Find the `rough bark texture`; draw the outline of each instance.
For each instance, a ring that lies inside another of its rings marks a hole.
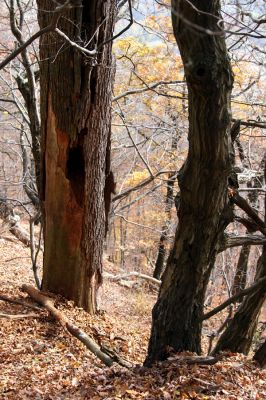
[[[258,317],[262,306],[266,298],[266,285],[264,285],[248,296],[242,302],[233,318],[217,343],[213,352],[213,355],[221,351],[226,350],[239,353],[248,354],[257,325]],[[266,250],[265,248],[258,262],[257,272],[255,280],[256,281],[266,276]]]
[[[214,15],[220,18],[220,1],[195,0],[191,2],[172,0],[174,32],[183,61],[188,88],[189,104],[189,150],[188,157],[181,171],[179,180],[180,190],[179,224],[163,278],[158,300],[153,310],[153,321],[146,365],[167,357],[171,348],[177,351],[188,350],[200,353],[201,319],[203,312],[203,304],[206,287],[216,254],[217,243],[224,228],[224,220],[222,214],[225,207],[227,195],[227,178],[230,172],[232,160],[230,130],[230,103],[229,99],[233,80],[223,35],[214,35],[206,33],[205,28],[217,32],[218,29]],[[205,12],[197,12],[192,5]],[[200,28],[191,28],[192,23]]]
[[[215,354],[224,350],[228,350],[241,353],[248,354],[257,325],[259,314],[266,298],[266,286],[265,284],[257,290],[246,297],[237,310],[233,318],[230,322],[227,328],[219,339],[213,352]],[[264,244],[262,254],[259,259],[257,265],[257,269],[255,278],[255,282],[262,278],[266,277],[266,247]],[[264,166],[264,183],[266,180],[266,163]],[[265,204],[264,207],[266,211],[266,195],[264,200]],[[265,219],[266,221],[266,214]]]
[[[106,161],[109,152],[108,139],[110,134],[111,98],[113,71],[112,64],[111,43],[102,46],[95,57],[87,57],[76,50],[55,33],[48,33],[40,39],[41,108],[42,128],[42,185],[41,189],[45,223],[44,236],[45,241],[43,286],[44,290],[61,294],[74,301],[80,306],[91,312],[96,311],[96,291],[101,282],[102,264],[101,260],[105,226],[105,218],[104,195],[107,166]],[[89,50],[111,38],[113,32],[115,5],[115,0],[93,0],[89,2],[82,1],[82,6],[68,10],[60,20],[58,27],[72,40],[82,45],[86,44]],[[52,14],[46,10],[53,10],[55,6],[51,0],[38,0],[39,20],[41,28],[49,23]]]
[[[244,244],[241,249],[236,269],[233,286],[232,294],[235,295],[239,291],[244,289],[246,285],[247,277],[248,264],[250,252],[251,250],[251,246],[247,244]],[[256,208],[258,200],[258,192],[254,191],[248,194],[248,198],[252,207]],[[248,181],[246,186],[253,188],[257,187],[261,187],[260,179],[256,178]],[[241,157],[241,151],[242,147],[240,141],[236,139],[236,143],[239,149],[239,154],[242,161],[243,167],[246,167],[245,158],[242,160],[243,156],[243,152]],[[252,233],[252,230],[247,229],[247,234]]]
[[[234,279],[232,294],[234,295],[245,288],[246,284],[247,276],[248,262],[251,249],[251,245],[244,244],[241,249],[239,256],[237,265],[236,269],[236,273]]]

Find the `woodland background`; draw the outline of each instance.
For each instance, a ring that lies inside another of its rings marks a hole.
[[[92,317],[61,298],[57,299],[59,308],[98,340],[117,343],[117,349],[136,364],[143,363],[149,334],[151,308],[157,296],[157,285],[147,280],[125,274],[134,273],[153,276],[157,265],[156,279],[160,279],[174,236],[178,220],[175,204],[179,190],[176,177],[187,156],[188,107],[183,65],[173,36],[168,2],[132,2],[134,23],[128,31],[114,41],[113,47],[116,69],[112,103],[112,167],[116,184],[111,206],[109,226],[104,252],[104,272],[106,280],[99,296],[100,306],[106,310],[104,316]],[[244,356],[231,355],[232,359],[210,366],[191,366],[182,360],[175,367],[169,362],[150,371],[138,366],[134,371],[108,370],[93,361],[92,356],[84,354],[83,347],[59,328],[43,310],[40,318],[3,319],[2,331],[3,347],[1,360],[6,367],[0,381],[3,398],[66,398],[117,399],[121,398],[204,399],[218,398],[257,399],[266,397],[265,376]],[[36,280],[41,278],[42,256],[42,228],[34,223],[37,218],[33,200],[37,194],[29,119],[20,87],[23,82],[25,72],[18,57],[0,71],[0,197],[2,206],[1,251],[1,292],[15,296],[21,283],[33,282],[32,262]],[[224,1],[222,5],[225,22],[228,31],[226,39],[234,74],[234,87],[231,101],[233,121],[240,121],[240,133],[236,141],[235,152],[239,192],[252,206],[260,218],[264,220],[265,179],[264,174],[266,149],[265,140],[265,24],[265,2],[257,0],[241,4],[237,1]],[[241,289],[253,283],[258,259],[262,252],[262,243],[258,245],[228,248],[218,255],[210,280],[205,301],[206,310],[213,308]],[[0,54],[3,59],[13,48],[16,40],[11,32],[7,0],[1,6]],[[210,348],[225,320],[232,317],[236,305],[231,305],[222,315],[207,322],[203,330],[205,355]],[[20,2],[24,9],[24,32],[27,38],[37,29],[35,2]],[[237,209],[237,217],[226,233],[240,236],[250,232],[248,223],[243,225],[244,211]],[[253,351],[265,340],[266,313],[263,307],[252,347]],[[116,26],[117,33],[128,23],[128,8],[126,4],[121,7]],[[31,66],[38,62],[38,43],[35,42],[29,48]],[[14,228],[19,228],[25,247],[13,238]],[[1,312],[14,314],[14,306],[1,303]],[[237,274],[240,262],[245,266],[240,278]],[[115,283],[111,279],[115,275],[123,275]],[[36,97],[38,103],[39,91],[37,75]],[[26,312],[17,305],[16,314]]]

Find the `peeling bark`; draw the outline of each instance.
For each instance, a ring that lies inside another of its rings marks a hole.
[[[49,291],[61,294],[74,301],[80,306],[92,313],[96,311],[96,294],[102,279],[102,252],[105,228],[104,193],[106,169],[106,155],[108,151],[108,138],[110,133],[112,80],[113,74],[111,43],[103,45],[95,57],[87,57],[66,43],[53,32],[41,37],[40,42],[41,115],[42,119],[42,186],[41,193],[44,216],[44,240],[45,244],[44,257],[43,289]],[[64,18],[60,19],[58,27],[73,41],[77,41],[82,45],[91,40],[88,49],[98,46],[112,36],[115,14],[115,0],[82,2],[82,7],[73,8],[65,12]],[[52,14],[42,10],[54,10],[54,3],[50,0],[38,0],[40,28],[48,25]]]

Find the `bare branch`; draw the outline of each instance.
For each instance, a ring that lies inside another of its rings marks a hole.
[[[258,227],[258,230],[266,236],[266,225],[264,222],[257,214],[244,198],[242,197],[237,193],[235,193],[231,198],[232,201],[237,205],[244,211],[245,211],[248,216],[255,222]]]
[[[135,186],[132,188],[127,189],[117,195],[113,196],[112,202],[113,200],[113,202],[121,199],[127,196],[131,193],[136,191],[144,187],[150,183],[154,180],[159,176],[163,174],[175,173],[174,174],[176,175],[172,178],[175,179],[176,179],[177,175],[176,171],[170,170],[162,170],[164,171],[160,171],[155,174],[144,180],[139,184]]]
[[[218,313],[231,304],[240,299],[252,293],[261,287],[266,283],[266,277],[262,278],[256,282],[251,286],[241,291],[235,295],[231,297],[223,303],[209,312],[203,315],[201,319],[202,321],[210,318]]]
[[[152,90],[162,85],[172,85],[181,83],[184,84],[184,81],[160,81],[150,85],[145,86],[147,87],[138,88],[129,90],[116,96],[112,99],[112,101],[116,101],[129,95],[137,94],[145,92],[149,90]]]
[[[221,245],[219,252],[221,252],[229,248],[245,245],[262,245],[266,243],[266,237],[261,235],[247,235],[249,234],[243,235],[237,235],[229,234],[225,236],[224,241]]]

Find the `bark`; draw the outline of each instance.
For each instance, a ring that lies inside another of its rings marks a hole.
[[[230,322],[227,328],[219,339],[213,352],[215,354],[224,350],[228,350],[241,353],[248,354],[256,328],[260,311],[266,299],[266,286],[265,284],[246,297],[237,310],[233,318]],[[260,279],[266,277],[266,247],[264,244],[262,254],[259,259],[257,265],[257,269],[255,279],[255,283]],[[252,213],[249,208],[251,208],[245,200],[241,198],[240,201],[241,205],[244,204],[244,209],[248,211],[250,217]],[[264,166],[264,183],[266,180],[266,163]],[[261,227],[265,223],[261,220],[259,220],[259,224]],[[266,195],[265,197],[265,209],[266,211]],[[257,221],[254,217],[253,219],[257,224]]]
[[[34,64],[27,46],[21,50],[21,60],[24,70],[21,75],[19,71],[15,78],[17,83],[18,88],[23,98],[28,115],[29,121],[29,126],[31,135],[32,147],[31,149],[34,160],[35,173],[38,192],[40,191],[40,167],[41,163],[40,134],[40,120],[38,98],[36,80],[36,75],[34,69]],[[14,1],[10,1],[9,12],[11,30],[17,42],[17,48],[26,44],[22,32],[23,32],[24,18],[24,11],[22,7],[18,7],[17,11],[15,6]],[[39,207],[38,197],[32,195],[31,191],[26,190],[27,194],[37,208]],[[22,150],[23,160],[25,155]],[[19,13],[20,18],[16,18]]]
[[[166,255],[166,244],[168,239],[171,222],[171,209],[174,202],[173,197],[173,192],[174,182],[173,178],[176,174],[172,173],[168,175],[167,184],[167,191],[165,205],[165,213],[166,219],[165,224],[162,228],[162,232],[160,238],[158,249],[157,259],[156,259],[154,272],[153,277],[159,280],[163,272]],[[173,144],[172,147],[173,150]]]
[[[189,106],[189,150],[187,159],[180,172],[179,179],[180,192],[179,223],[174,242],[163,277],[159,297],[153,311],[152,328],[146,365],[167,357],[171,348],[177,351],[189,350],[200,354],[201,348],[201,319],[203,312],[203,305],[206,288],[217,250],[217,244],[226,224],[226,214],[222,215],[227,199],[227,179],[231,169],[232,153],[230,130],[230,95],[233,79],[223,35],[213,35],[206,33],[205,28],[214,31],[218,29],[214,15],[221,19],[219,1],[195,1],[191,2],[172,0],[173,12],[172,16],[175,35],[183,61],[188,88]],[[200,8],[204,13],[197,12],[192,5]],[[198,26],[200,31],[191,28],[191,24]]]
[[[43,289],[60,294],[74,301],[80,306],[92,313],[96,311],[96,294],[102,279],[102,252],[105,229],[105,211],[104,200],[108,201],[111,195],[105,187],[106,180],[110,173],[109,141],[110,131],[112,82],[114,72],[112,65],[111,42],[100,47],[95,57],[87,56],[67,43],[55,33],[51,32],[41,37],[40,44],[41,117],[42,121],[42,180],[41,195],[44,217],[44,262]],[[94,0],[89,2],[82,1],[82,7],[68,9],[58,23],[58,27],[74,42],[78,42],[81,46],[87,44],[87,50],[96,48],[112,37],[115,15],[115,0]],[[46,10],[54,10],[54,2],[50,0],[38,0],[39,22],[41,28],[49,25],[52,15]]]
[[[248,264],[250,252],[251,250],[251,246],[247,244],[244,244],[241,249],[236,269],[233,285],[232,294],[234,295],[239,291],[244,289],[246,285],[247,277]],[[236,142],[239,152],[239,156],[242,162],[243,167],[246,168],[248,164],[246,160],[242,146],[239,139]],[[256,203],[258,202],[258,191],[249,192],[248,196],[251,206],[256,207]],[[252,179],[247,182],[247,186],[252,188],[257,187],[261,187],[260,180],[256,178],[255,180]],[[247,230],[247,234],[252,233],[251,231]]]
[[[244,289],[246,285],[247,277],[248,262],[251,249],[251,245],[244,244],[241,249],[240,252],[236,269],[236,271],[233,284],[232,293],[233,295]]]
[[[229,323],[227,328],[218,341],[212,353],[216,354],[221,351],[228,350],[233,352],[237,352],[245,354],[248,354],[257,325],[258,317],[262,306],[266,298],[266,286],[265,283],[245,298],[237,310],[233,318]],[[258,262],[257,272],[255,282],[262,278],[266,277],[266,253],[265,248]]]
[[[257,350],[254,355],[253,359],[258,362],[258,363],[263,369],[266,365],[266,340]]]
[[[259,288],[260,288],[266,284],[266,276],[265,276],[254,283],[254,284],[247,288],[240,291],[215,308],[209,312],[203,315],[202,320],[206,320],[215,315],[221,311],[225,308],[239,300],[248,295],[254,292]]]

